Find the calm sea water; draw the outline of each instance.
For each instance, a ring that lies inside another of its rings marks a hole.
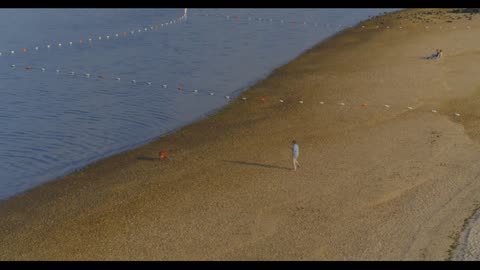
[[[140,145],[202,117],[228,103],[226,95],[233,97],[258,80],[266,76],[275,68],[291,60],[315,44],[348,26],[392,9],[188,9],[188,19],[153,31],[148,27],[164,23],[183,15],[184,9],[0,9],[0,16],[0,110],[0,199],[4,199],[103,158]],[[127,37],[123,39],[123,32],[127,32]],[[177,89],[181,84],[183,91]]]

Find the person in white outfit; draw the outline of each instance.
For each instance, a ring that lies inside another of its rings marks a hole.
[[[292,142],[293,146],[292,147],[293,163],[294,171],[298,170],[297,169],[297,167],[300,167],[300,165],[297,159],[298,159],[299,155],[299,146],[296,142],[296,140],[293,140]]]

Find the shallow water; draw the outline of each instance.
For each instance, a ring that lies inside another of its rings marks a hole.
[[[183,15],[183,9],[0,9],[0,53],[0,199],[4,199],[105,157],[140,145],[202,117],[227,103],[226,94],[233,97],[256,81],[266,76],[275,68],[291,60],[315,44],[347,26],[392,9],[189,9],[188,19],[153,30],[149,27],[164,23]],[[181,84],[183,91],[176,89]]]

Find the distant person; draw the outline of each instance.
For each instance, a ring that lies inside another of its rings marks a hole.
[[[297,160],[299,156],[299,146],[296,141],[297,140],[293,140],[292,143],[292,149],[293,163],[294,171],[298,170],[297,169],[297,166],[300,167],[300,165],[298,161]]]

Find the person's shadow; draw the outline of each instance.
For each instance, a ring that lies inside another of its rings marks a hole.
[[[250,162],[239,161],[229,160],[221,160],[224,162],[241,165],[254,166],[268,168],[274,169],[291,170],[291,168],[284,167],[273,165],[265,164]]]

